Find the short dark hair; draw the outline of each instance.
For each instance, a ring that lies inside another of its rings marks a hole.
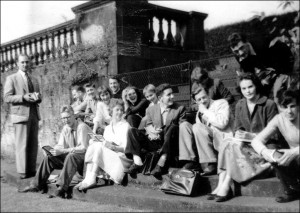
[[[285,107],[289,104],[292,103],[293,100],[296,100],[296,104],[299,105],[299,90],[294,90],[290,89],[286,90],[284,89],[282,89],[278,91],[276,96],[278,99],[278,104],[281,106]]]
[[[76,85],[72,87],[72,90],[80,91],[84,93],[85,93],[85,91],[84,87],[77,85]]]
[[[163,83],[165,84],[162,84],[157,87],[156,88],[156,93],[157,97],[162,95],[165,90],[168,89],[172,89],[171,85],[167,83]]]
[[[112,79],[117,80],[118,83],[120,83],[120,79],[116,76],[110,76],[109,79]]]
[[[74,115],[74,111],[72,107],[73,106],[67,105],[63,105],[61,108],[60,112],[63,113],[65,112],[70,114],[73,115]]]
[[[204,90],[207,94],[208,96],[209,94],[209,88],[204,87],[199,85],[196,89],[195,88],[193,92],[192,90],[192,97],[195,101],[195,96],[200,93],[200,92]]]
[[[86,83],[84,86],[84,88],[91,87],[95,88],[95,85],[91,83]]]
[[[236,46],[240,41],[244,42],[248,42],[247,41],[246,35],[241,33],[235,33],[237,32],[233,33],[227,38],[229,39],[227,39],[230,44],[231,49],[232,48]]]
[[[99,100],[101,100],[100,95],[103,93],[107,92],[111,95],[109,96],[112,97],[112,93],[110,89],[111,88],[106,87],[108,86],[101,85],[103,86],[98,87],[97,92],[98,92]]]
[[[30,58],[27,54],[23,53],[20,53],[17,58],[17,62],[19,62],[19,58],[22,56],[23,57],[27,57],[30,62]]]
[[[259,79],[256,74],[247,72],[246,73],[242,73],[239,77],[238,75],[238,84],[237,89],[236,87],[238,94],[239,92],[242,96],[242,94],[240,86],[241,81],[246,80],[251,80],[256,88],[256,93],[262,95],[264,94],[263,87],[260,80]]]

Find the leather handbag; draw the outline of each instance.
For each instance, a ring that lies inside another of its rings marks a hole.
[[[164,180],[164,181],[159,189],[165,193],[180,195],[191,196],[195,195],[195,193],[199,187],[200,183],[200,176],[199,172],[191,170],[183,169],[173,169],[169,174]]]

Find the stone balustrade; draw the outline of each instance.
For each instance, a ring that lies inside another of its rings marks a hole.
[[[70,48],[71,46],[80,42],[80,36],[77,32],[76,24],[74,26],[74,19],[69,21],[37,32],[20,38],[3,44],[1,44],[0,55],[0,66],[1,72],[4,72],[13,69],[17,66],[17,58],[20,53],[27,54],[31,59],[33,66],[37,66],[41,64],[45,63],[45,61],[54,61],[63,57],[67,58],[70,52]],[[76,39],[73,38],[76,36]]]

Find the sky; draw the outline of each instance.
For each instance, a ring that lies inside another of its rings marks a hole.
[[[1,43],[9,42],[10,41],[37,31],[45,29],[64,22],[73,19],[75,16],[71,9],[73,7],[88,1],[23,1],[1,0]],[[283,9],[278,7],[281,1],[204,1],[149,1],[149,3],[186,11],[195,11],[209,14],[204,23],[204,29],[210,29],[222,25],[247,20],[257,13],[263,12],[267,15],[278,14],[285,12],[292,11],[292,8]],[[299,8],[299,1],[295,1],[294,8]]]

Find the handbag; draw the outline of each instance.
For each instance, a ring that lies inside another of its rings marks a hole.
[[[200,182],[200,173],[192,170],[182,169],[174,169],[174,170],[169,173],[169,174],[164,180],[164,181],[159,189],[165,193],[180,195],[191,196],[195,195],[196,189],[199,188]]]

